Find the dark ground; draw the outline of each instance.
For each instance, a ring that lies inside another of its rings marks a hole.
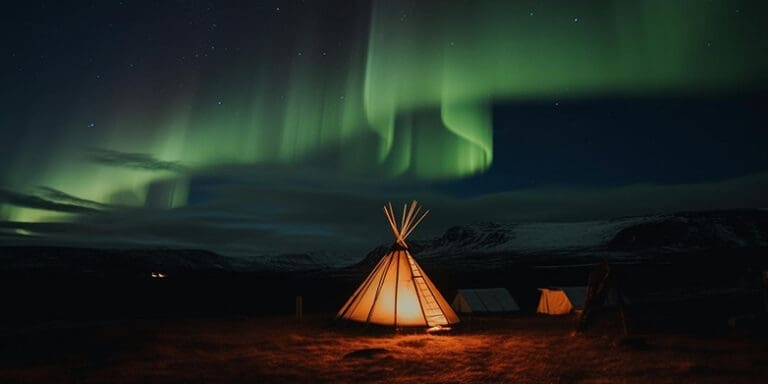
[[[310,316],[300,323],[287,316],[240,317],[217,319],[148,319],[87,324],[32,327],[13,334],[4,334],[0,361],[0,383],[229,383],[357,383],[361,382],[428,383],[724,383],[761,383],[768,377],[768,342],[766,338],[737,333],[704,336],[653,332],[626,337],[602,333],[573,334],[573,317],[546,317],[532,314],[501,317],[474,317],[449,334],[399,333],[332,325],[331,315]]]
[[[706,255],[678,255],[674,263],[662,262],[615,266],[625,292],[632,300],[625,309],[630,335],[625,337],[615,308],[605,309],[585,334],[574,334],[575,317],[536,316],[537,286],[585,284],[591,265],[551,266],[520,263],[503,268],[473,271],[454,271],[425,263],[424,268],[450,302],[457,288],[508,287],[523,311],[509,316],[463,318],[463,324],[444,335],[342,326],[333,322],[333,315],[369,271],[365,265],[337,271],[290,273],[193,270],[168,271],[165,279],[150,278],[150,270],[114,266],[84,270],[31,268],[0,271],[0,383],[188,383],[192,382],[317,383],[393,382],[476,383],[499,382],[532,383],[681,383],[762,383],[768,375],[768,342],[761,271],[754,263],[736,263],[732,252],[726,264]],[[293,320],[295,296],[303,296],[305,321]],[[744,260],[762,259],[762,252],[750,252]]]

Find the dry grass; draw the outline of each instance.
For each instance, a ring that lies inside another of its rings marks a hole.
[[[298,323],[289,318],[254,318],[250,319],[128,322],[76,328],[29,332],[0,339],[6,343],[0,354],[0,382],[155,383],[355,383],[364,382],[421,383],[682,383],[763,382],[768,375],[768,343],[743,336],[698,337],[677,335],[646,335],[632,340],[598,335],[572,335],[570,319],[531,316],[474,320],[455,332],[443,335],[376,333],[366,330],[333,326],[323,317]],[[366,349],[355,356],[344,358],[351,353]]]

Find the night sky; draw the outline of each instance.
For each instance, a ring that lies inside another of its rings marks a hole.
[[[764,1],[397,1],[94,1],[19,1],[0,12],[3,39],[0,78],[0,244],[43,244],[204,248],[235,256],[312,251],[359,253],[391,240],[380,208],[386,200],[400,203],[415,197],[433,212],[414,237],[436,235],[453,225],[482,221],[575,221],[691,210],[768,207],[768,131],[764,112],[768,85],[768,7]]]

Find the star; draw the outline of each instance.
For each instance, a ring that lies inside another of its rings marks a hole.
[[[579,18],[578,17],[574,17],[573,20],[574,23],[578,23],[579,22]]]

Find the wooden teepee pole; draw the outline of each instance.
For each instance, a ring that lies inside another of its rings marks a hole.
[[[395,214],[391,202],[388,202],[383,208],[387,221],[396,237],[396,242],[405,247],[407,247],[405,240],[410,234],[421,222],[427,215],[431,211],[425,210],[422,214],[422,207],[418,206],[418,202],[414,200],[409,204],[404,204],[403,209],[403,214],[400,220],[400,227],[398,228]]]
[[[407,209],[408,204],[406,203],[404,203],[403,208],[403,210],[400,222],[400,226],[401,232],[405,227],[405,220]]]
[[[402,229],[400,230],[404,233],[407,232],[407,231],[411,224],[413,215],[416,208],[418,204],[417,201],[413,200],[408,211],[408,213],[405,219],[405,223]]]
[[[427,215],[430,211],[428,210],[426,210],[410,228],[404,235],[403,238],[407,238],[410,234],[420,223]]]
[[[391,208],[391,205],[385,205],[384,208],[385,215],[389,224],[395,235],[397,240],[399,241],[400,237],[401,237],[398,229],[395,223],[393,213],[390,212]]]

